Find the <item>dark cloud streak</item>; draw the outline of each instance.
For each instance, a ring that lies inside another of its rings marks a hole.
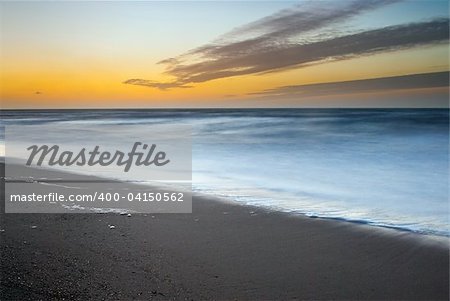
[[[185,65],[176,65],[168,73],[178,78],[178,82],[185,83],[197,83],[225,77],[252,74],[289,68],[297,67],[307,64],[331,59],[336,60],[367,55],[382,52],[392,51],[422,45],[448,41],[449,29],[449,19],[439,19],[434,21],[388,27],[336,38],[304,45],[294,45],[287,47],[282,47],[264,52],[257,52],[246,55],[229,58],[225,58]]]
[[[281,45],[286,45],[289,38],[295,37],[304,43],[308,40],[300,35],[310,32],[322,29],[326,27],[348,19],[369,10],[397,2],[399,0],[366,0],[364,1],[346,1],[341,3],[326,1],[313,1],[296,6],[290,9],[286,9],[257,21],[238,28],[225,35],[215,43],[210,44],[199,48],[189,53],[192,55],[198,54],[206,58],[210,57],[214,58],[219,57],[230,57],[256,51],[268,50],[272,48],[277,48]],[[261,33],[255,37],[233,42],[237,38],[254,33]],[[321,36],[326,35],[322,31]]]
[[[368,93],[380,91],[395,90],[449,87],[449,71],[445,72],[441,72],[418,74],[379,78],[358,80],[338,82],[302,85],[284,86],[255,93],[248,94],[250,95],[263,96],[286,96],[310,97],[336,95],[341,94],[364,93]]]
[[[425,22],[406,24],[350,33],[333,32],[333,25],[369,10],[395,2],[397,0],[366,0],[364,1],[347,1],[332,5],[323,1],[317,1],[285,10],[234,30],[214,42],[193,50],[176,58],[168,58],[158,63],[166,66],[166,74],[174,77],[174,81],[164,83],[142,79],[129,79],[123,83],[152,87],[164,90],[172,88],[190,88],[189,84],[242,75],[259,74],[303,67],[313,63],[321,63],[332,60],[340,60],[425,45],[447,42],[449,38],[449,20],[441,18]]]

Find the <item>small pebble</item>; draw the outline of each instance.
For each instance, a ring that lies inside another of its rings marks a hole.
[[[111,229],[115,229],[115,226],[113,225],[109,225],[110,230]]]

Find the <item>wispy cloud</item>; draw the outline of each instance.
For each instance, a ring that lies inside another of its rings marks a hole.
[[[301,67],[314,63],[318,63],[334,60],[339,60],[424,45],[449,41],[449,20],[440,18],[425,22],[405,24],[357,32],[342,32],[333,29],[335,24],[364,12],[397,1],[391,0],[366,0],[364,1],[345,1],[341,3],[320,1],[311,2],[293,7],[231,31],[215,41],[174,58],[165,59],[159,63],[166,66],[166,74],[174,77],[174,81],[166,83],[141,79],[128,80],[123,83],[147,86],[162,89],[168,89],[177,87],[186,88],[193,83],[199,83],[221,78],[243,75],[257,74]]]
[[[329,26],[335,24],[362,13],[391,3],[398,2],[398,0],[368,0],[362,1],[358,1],[344,1],[340,3],[333,1],[314,1],[303,3],[248,24],[235,29],[221,37],[213,43],[198,48],[188,53],[188,55],[199,55],[206,58],[228,57],[251,53],[254,51],[277,49],[281,46],[296,43],[304,44],[320,35],[321,38],[325,38],[337,33]],[[327,27],[326,31],[322,30]]]
[[[407,89],[436,88],[449,87],[449,72],[437,72],[431,73],[409,75],[369,79],[328,83],[284,86],[272,89],[268,89],[260,92],[248,94],[250,95],[269,96],[282,96],[286,95],[304,97],[311,97],[327,95],[349,94],[356,93],[370,93],[376,91],[398,90]]]
[[[127,84],[136,85],[152,87],[164,90],[172,88],[191,88],[191,86],[187,85],[184,83],[179,82],[161,83],[159,82],[142,79],[129,79],[125,81],[122,83]]]

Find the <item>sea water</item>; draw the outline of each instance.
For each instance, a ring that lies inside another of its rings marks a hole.
[[[178,110],[67,110],[1,111],[2,126],[13,126],[19,124],[84,125],[108,125],[113,128],[131,124],[137,129],[166,124],[189,124],[192,128],[192,187],[195,192],[222,197],[238,202],[306,215],[340,219],[437,235],[450,236],[449,221],[448,185],[449,165],[449,111],[444,109],[222,109]]]

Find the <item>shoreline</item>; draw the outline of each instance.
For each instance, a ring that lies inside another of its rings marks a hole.
[[[0,284],[0,300],[65,299],[71,300],[102,299],[108,300],[189,299],[241,300],[284,299],[318,300],[333,299],[359,300],[366,299],[449,300],[448,242],[431,239],[412,233],[334,220],[296,215],[209,197],[193,195],[193,214],[134,214],[130,217],[117,214],[1,214],[0,225],[2,280]]]
[[[231,204],[262,210],[269,212],[285,214],[287,216],[312,219],[325,220],[341,223],[347,223],[359,227],[367,227],[368,230],[373,229],[376,231],[384,231],[388,236],[391,232],[395,235],[396,232],[410,234],[412,239],[415,237],[420,240],[422,239],[442,242],[445,246],[450,245],[450,235],[432,233],[432,232],[417,231],[409,228],[405,228],[398,226],[393,226],[378,224],[376,222],[364,220],[356,220],[343,217],[332,217],[322,216],[318,214],[309,215],[300,211],[291,211],[283,210],[283,208],[278,209],[269,206],[248,204],[223,197],[194,192],[193,196],[210,199],[216,202],[222,202],[226,204]]]
[[[393,226],[372,224],[371,222],[363,220],[353,220],[342,217],[326,217],[318,215],[311,215],[311,216],[299,211],[278,210],[269,206],[255,205],[245,203],[222,197],[201,193],[193,192],[193,197],[200,198],[222,203],[226,205],[237,206],[242,206],[251,212],[256,211],[262,211],[268,214],[280,214],[285,215],[286,218],[294,218],[318,220],[329,222],[347,224],[351,227],[361,228],[365,231],[373,231],[377,232],[381,235],[394,236],[401,235],[409,239],[413,240],[417,239],[418,241],[434,243],[445,248],[450,246],[450,236],[411,230],[412,229]]]
[[[450,245],[450,234],[442,234],[437,231],[422,231],[400,226],[384,224],[376,221],[369,220],[351,219],[340,216],[323,216],[319,214],[315,214],[309,215],[301,210],[293,211],[285,210],[287,209],[261,205],[255,205],[244,202],[237,201],[226,197],[213,195],[197,191],[192,191],[191,196],[210,199],[217,202],[221,202],[243,206],[252,207],[272,212],[284,213],[290,216],[305,218],[317,219],[348,223],[353,225],[373,228],[381,230],[386,230],[387,235],[391,231],[398,231],[417,235],[417,239],[440,241],[445,245]],[[73,175],[76,179],[87,178],[97,180],[100,182],[109,183],[125,183],[137,187],[150,187],[155,188],[155,186],[144,183],[136,182],[127,182],[117,178],[105,178],[101,176],[93,176],[77,172],[68,172],[57,169],[42,168],[38,169],[28,167],[28,169],[35,169],[38,173],[43,170],[58,175],[59,172],[61,178],[65,178],[66,175]],[[0,156],[0,167],[4,169],[5,157]],[[11,165],[16,165],[16,163],[12,163]]]

